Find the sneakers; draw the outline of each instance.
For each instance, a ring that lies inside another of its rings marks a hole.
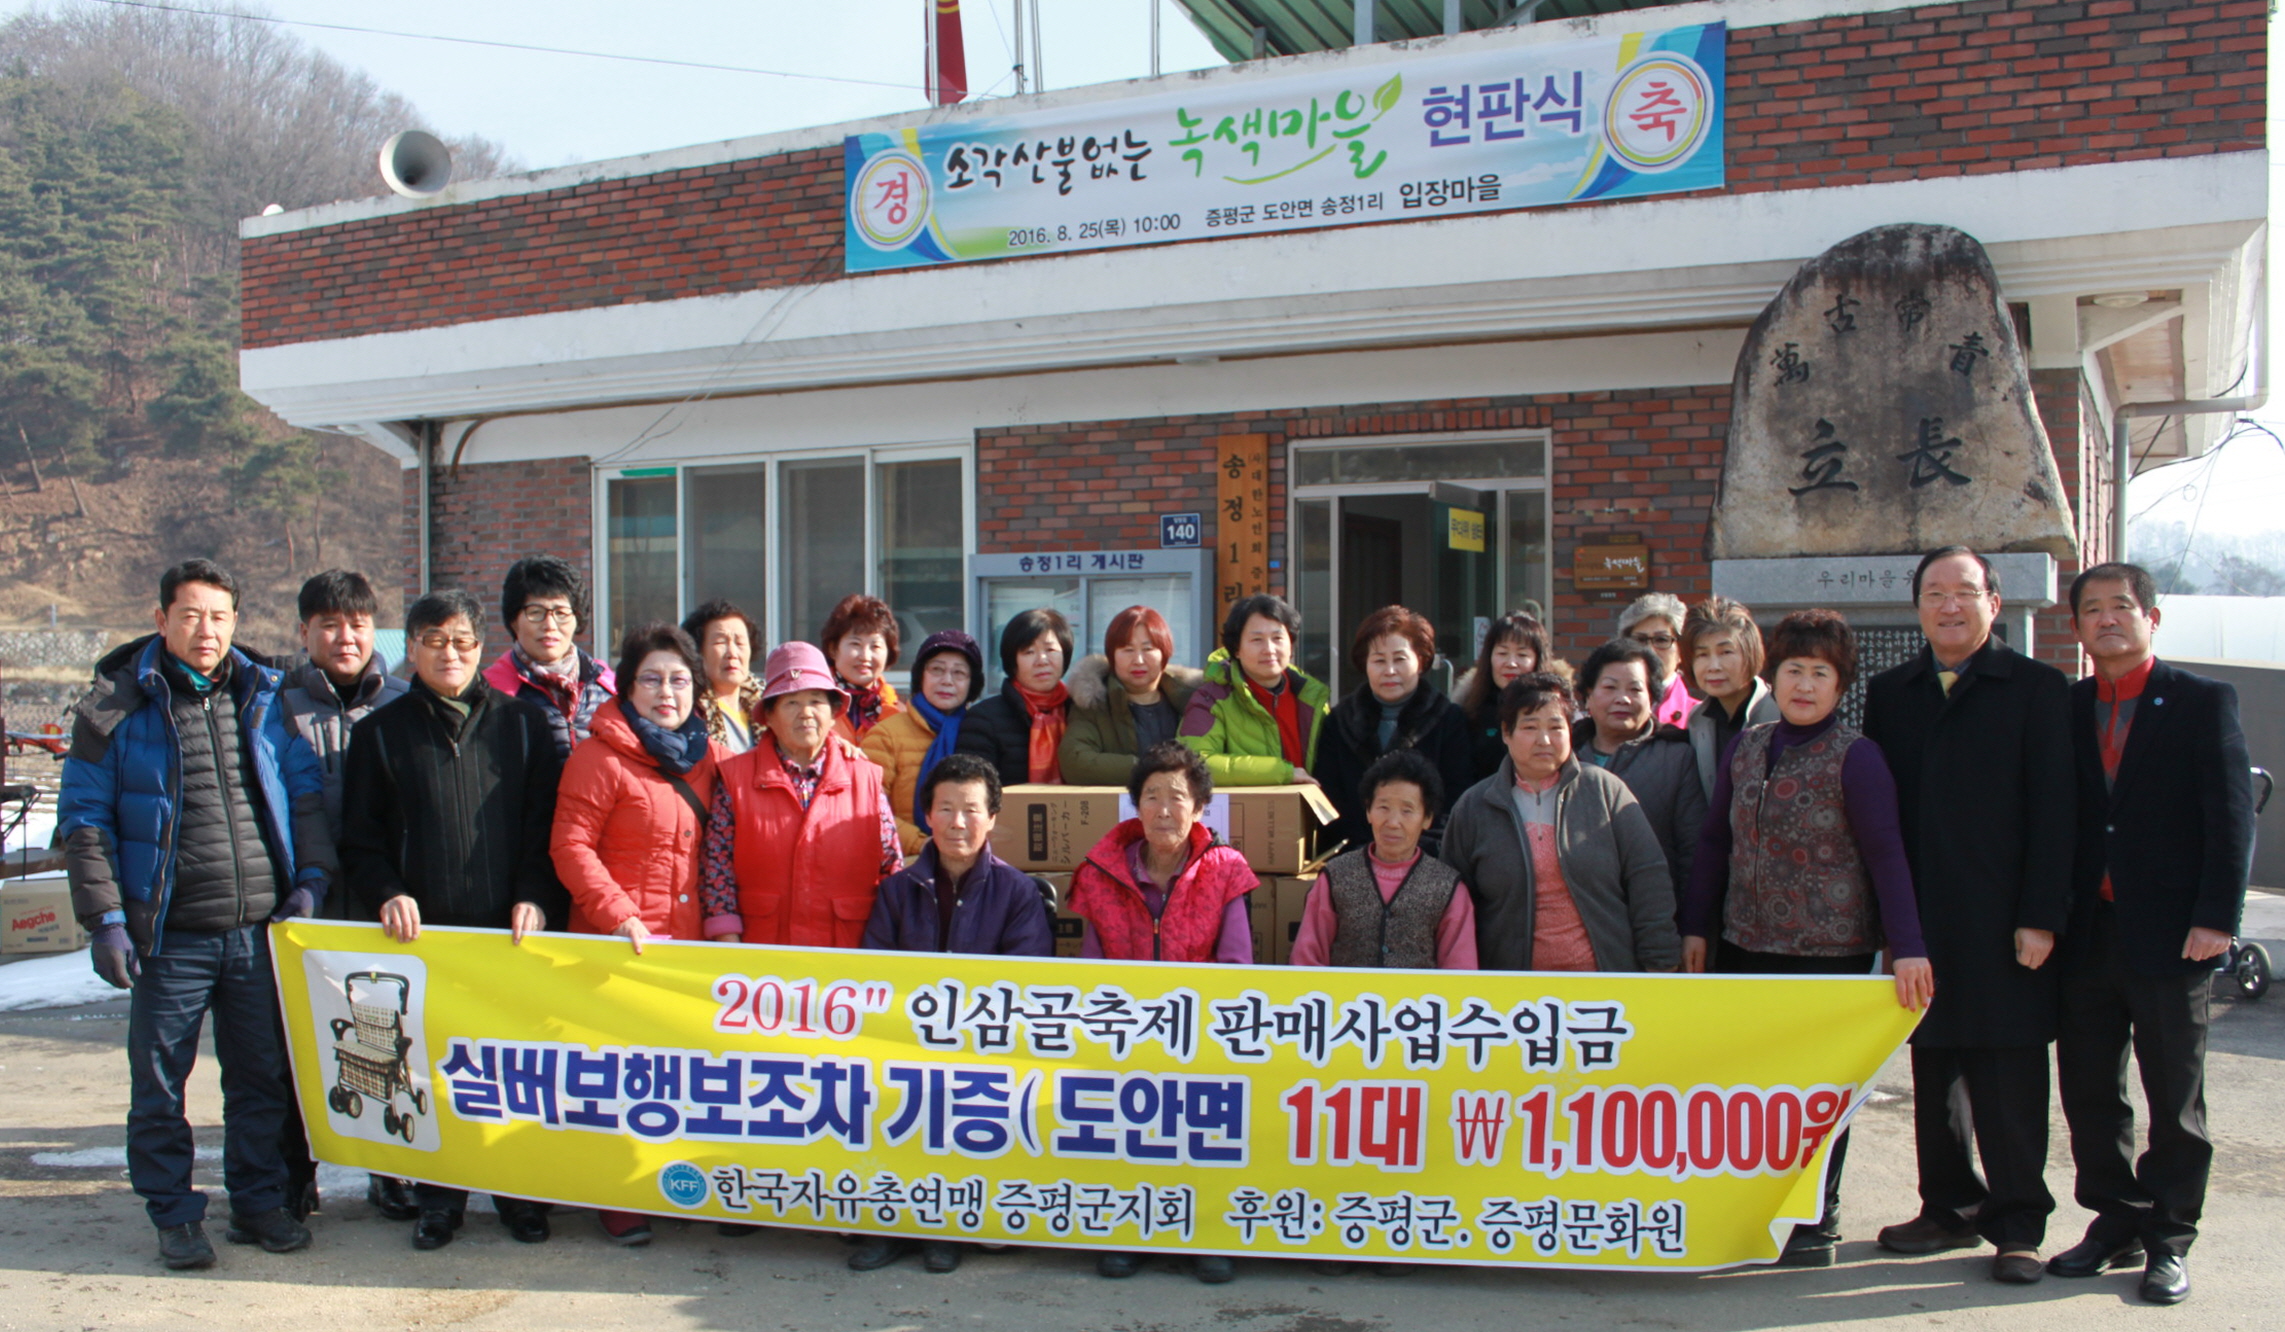
[[[599,1210],[597,1214],[602,1228],[611,1242],[624,1247],[637,1247],[649,1244],[655,1236],[648,1219],[641,1214],[609,1210]]]
[[[227,1241],[234,1244],[258,1244],[264,1251],[276,1254],[295,1252],[309,1246],[312,1237],[308,1228],[292,1217],[283,1206],[248,1216],[232,1215],[226,1234]]]
[[[181,1225],[163,1228],[158,1231],[160,1259],[166,1268],[173,1270],[203,1269],[213,1266],[216,1260],[215,1252],[203,1231],[202,1222],[194,1221]]]

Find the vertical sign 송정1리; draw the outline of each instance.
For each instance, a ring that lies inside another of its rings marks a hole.
[[[1216,460],[1217,510],[1215,516],[1218,620],[1227,616],[1231,607],[1242,598],[1267,590],[1268,532],[1267,435],[1235,435],[1218,438]]]

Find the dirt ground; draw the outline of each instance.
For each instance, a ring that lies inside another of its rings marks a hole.
[[[2203,1235],[2192,1257],[2193,1300],[2176,1311],[2156,1310],[2134,1299],[2136,1272],[2017,1288],[1988,1281],[1988,1250],[1905,1260],[1876,1249],[1872,1232],[1915,1211],[1906,1072],[1900,1060],[1881,1074],[1882,1095],[1858,1117],[1845,1200],[1843,1264],[1821,1271],[1754,1270],[1707,1276],[1424,1268],[1405,1276],[1321,1276],[1299,1261],[1241,1260],[1234,1284],[1200,1286],[1177,1260],[1161,1260],[1123,1283],[1098,1279],[1089,1254],[1036,1250],[972,1253],[958,1274],[930,1277],[911,1259],[882,1273],[851,1274],[835,1237],[774,1230],[725,1239],[710,1225],[664,1220],[650,1248],[624,1251],[606,1244],[589,1213],[558,1211],[554,1242],[526,1247],[509,1241],[490,1215],[473,1215],[458,1241],[436,1254],[411,1251],[408,1225],[381,1220],[355,1192],[337,1187],[317,1219],[312,1249],[283,1257],[222,1244],[218,1162],[201,1164],[201,1182],[217,1195],[209,1220],[221,1261],[209,1272],[168,1273],[157,1264],[152,1231],[118,1168],[33,1164],[41,1156],[120,1148],[126,1099],[123,1005],[0,1015],[0,1329],[171,1328],[203,1323],[257,1330],[436,1328],[842,1329],[889,1332],[968,1328],[1333,1332],[1457,1328],[1684,1328],[1709,1332],[1861,1325],[2076,1332],[2167,1324],[2251,1332],[2285,1323],[2285,1269],[2276,1241],[2285,1231],[2285,987],[2256,1003],[2217,1000],[2209,1068],[2211,1120],[2218,1153]],[[2049,1230],[2049,1253],[2078,1239],[2088,1217],[2069,1202],[2070,1170],[2058,1111],[2048,1178],[2061,1203]],[[198,1068],[192,1104],[202,1143],[219,1148],[219,1100],[209,1059]],[[2285,927],[2285,899],[2270,899],[2271,915]]]

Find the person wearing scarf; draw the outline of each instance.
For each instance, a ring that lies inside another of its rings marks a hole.
[[[982,651],[973,638],[960,630],[944,630],[931,635],[922,645],[914,663],[907,708],[880,721],[862,741],[863,752],[882,770],[884,787],[889,795],[903,853],[908,857],[917,856],[931,833],[925,810],[916,803],[916,793],[942,760],[955,752],[969,707],[981,693],[983,677]]]
[[[1061,677],[1071,660],[1072,636],[1068,621],[1053,609],[1041,608],[1018,613],[1002,630],[999,655],[1006,678],[1000,693],[971,707],[956,744],[957,752],[974,753],[995,763],[1003,784],[1061,784],[1060,748],[1067,728],[1070,694]]]
[[[759,636],[758,626],[732,602],[718,598],[701,605],[682,621],[682,628],[699,648],[706,675],[701,680],[699,710],[718,758],[750,749],[760,725],[761,683],[752,672],[753,645]]]
[[[847,706],[834,725],[834,733],[857,746],[883,721],[903,711],[906,705],[886,679],[886,671],[899,660],[900,635],[895,615],[880,598],[851,593],[835,606],[820,635],[820,645],[831,666],[834,680],[847,699]]]
[[[704,715],[696,705],[706,677],[698,649],[686,633],[671,624],[649,623],[632,630],[623,641],[617,674],[625,692],[595,713],[588,738],[575,747],[559,784],[552,838],[552,860],[572,899],[570,930],[623,937],[637,957],[651,940],[700,940],[701,934],[700,869],[706,815],[716,782],[716,763]],[[639,1214],[606,1210],[598,1214],[607,1237],[622,1245],[644,1245],[653,1237],[648,1221]]]

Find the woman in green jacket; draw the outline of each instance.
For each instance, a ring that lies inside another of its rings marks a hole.
[[[1299,615],[1287,602],[1273,595],[1258,594],[1236,602],[1222,626],[1221,647],[1207,659],[1204,682],[1190,697],[1179,738],[1204,755],[1217,786],[1316,784],[1310,774],[1321,724],[1330,710],[1329,687],[1291,665],[1300,627]]]
[[[1083,658],[1067,679],[1071,705],[1067,730],[1060,747],[1061,772],[1067,785],[1126,786],[1136,758],[1159,743],[1176,738],[1189,700],[1204,678],[1199,671],[1171,663],[1175,648],[1169,624],[1157,610],[1136,604],[1119,612],[1107,626],[1102,654]]]

